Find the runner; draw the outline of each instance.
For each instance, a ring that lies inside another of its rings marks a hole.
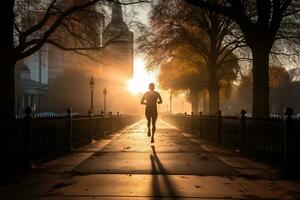
[[[150,126],[152,120],[152,131],[151,143],[154,143],[154,136],[156,128],[156,122],[158,114],[157,111],[157,103],[160,104],[162,104],[162,99],[159,93],[155,91],[155,87],[154,83],[150,83],[149,86],[149,91],[144,94],[141,100],[141,104],[146,105],[145,113],[147,120],[148,133],[148,137],[150,137],[151,135]]]

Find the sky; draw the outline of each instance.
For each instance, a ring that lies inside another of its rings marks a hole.
[[[158,71],[148,71],[145,69],[146,63],[144,56],[135,52],[134,67],[134,76],[132,80],[128,81],[127,86],[128,90],[133,94],[137,96],[141,96],[141,94],[147,91],[149,83],[153,82],[157,85],[156,89],[160,92],[162,97],[164,101],[164,104],[158,106],[159,111],[165,112],[169,110],[169,91],[160,90],[159,85],[157,80],[159,73]],[[135,18],[134,20],[142,23],[147,26],[149,25],[149,13],[151,9],[151,4],[145,4],[141,6],[137,5],[128,8],[123,8],[124,12],[136,12]],[[191,112],[190,106],[186,101],[185,96],[179,95],[177,98],[173,99],[173,113],[184,112]],[[134,37],[137,37],[136,33]]]
[[[128,87],[129,91],[135,94],[143,93],[143,92],[147,91],[149,83],[153,82],[157,84],[157,77],[158,73],[156,72],[148,71],[145,69],[146,61],[144,56],[136,51],[135,53],[134,60],[134,76],[132,80],[128,81]],[[144,4],[142,5],[136,5],[123,7],[123,12],[125,12],[125,16],[130,17],[131,17],[132,13],[136,13],[134,16],[134,21],[142,23],[147,26],[148,26],[148,22],[150,9],[151,9],[150,4]],[[135,39],[136,38],[138,37],[137,33],[133,29],[134,35]]]

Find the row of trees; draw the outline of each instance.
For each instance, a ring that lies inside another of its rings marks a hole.
[[[169,1],[158,1],[152,8],[150,22],[151,28],[144,31],[144,35],[140,38],[139,49],[146,53],[149,62],[149,66],[159,66],[164,73],[164,68],[172,66],[176,71],[177,75],[166,77],[162,74],[160,80],[162,86],[166,89],[176,90],[188,88],[190,92],[191,102],[193,102],[193,111],[197,112],[198,108],[196,104],[198,95],[195,92],[199,93],[199,89],[208,88],[209,98],[209,110],[210,114],[214,114],[219,110],[220,88],[224,85],[230,84],[236,77],[239,70],[239,65],[233,51],[242,44],[239,34],[235,32],[234,24],[229,20],[221,15],[207,10],[201,10],[188,4],[182,0],[171,0]],[[176,82],[172,85],[165,85],[165,81]],[[188,73],[182,73],[182,68],[187,68]],[[197,72],[190,73],[194,70]]]
[[[233,22],[238,25],[240,31],[242,32],[245,43],[250,49],[252,54],[253,92],[253,96],[252,107],[254,116],[268,116],[270,112],[269,97],[269,68],[270,54],[273,53],[282,55],[291,54],[295,54],[299,55],[300,25],[299,19],[300,15],[300,2],[296,0],[236,0],[232,1],[216,0],[184,0],[202,9],[205,9],[217,14],[224,16]]]
[[[299,20],[300,2],[289,0],[281,1],[277,0],[255,1],[250,0],[246,1],[242,0],[232,1],[214,0],[210,1],[200,0],[178,0],[162,1],[157,1],[152,7],[150,29],[145,31],[145,33],[140,40],[140,49],[147,54],[149,62],[149,66],[158,65],[163,69],[166,63],[174,65],[179,69],[182,64],[191,69],[198,65],[199,87],[192,86],[198,88],[206,81],[209,97],[209,113],[214,114],[219,110],[220,88],[222,88],[222,83],[227,83],[227,88],[237,76],[237,73],[241,71],[239,63],[250,49],[252,55],[249,59],[252,61],[253,87],[253,96],[252,107],[254,116],[268,116],[270,112],[269,107],[269,66],[270,54],[274,55],[287,56],[294,54],[299,55],[299,41],[300,25]],[[193,67],[187,60],[197,61],[194,55],[198,56],[204,65],[205,70],[200,70],[203,68],[203,64],[195,63]],[[185,49],[181,50],[181,46],[188,46],[188,50]],[[184,52],[177,56],[180,50]],[[179,83],[177,79],[172,80]],[[161,79],[162,85],[164,79]]]

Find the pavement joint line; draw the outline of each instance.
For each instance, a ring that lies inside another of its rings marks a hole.
[[[87,151],[74,151],[77,153],[93,153],[97,152],[103,148],[99,148],[98,150],[94,150],[93,152],[93,150]]]
[[[124,129],[119,130],[120,134],[120,135],[115,138],[116,140],[118,138],[125,133],[126,130],[131,129],[136,126],[140,123],[141,123],[142,120],[139,120],[139,121],[133,124],[123,128]]]
[[[43,166],[35,168],[36,169],[45,169],[58,168],[71,167],[78,166],[76,165],[51,165],[49,166]]]
[[[175,126],[174,126],[171,124],[161,119],[160,120],[160,121],[170,127],[172,128],[170,129],[180,130],[181,130],[181,129]]]
[[[82,198],[89,197],[106,197],[110,198],[111,197],[115,198],[119,197],[124,198],[151,198],[155,197],[162,198],[183,199],[181,198],[194,199],[232,199],[232,200],[241,199],[241,198],[223,197],[217,197],[199,196],[184,196],[176,195],[178,196],[166,195],[143,195],[145,196],[139,195],[131,195],[133,196],[127,195],[69,195],[55,194],[51,195],[51,194],[49,195],[37,195],[37,197],[45,197],[49,198],[56,197],[54,198],[61,197],[78,197]]]
[[[126,131],[126,130],[134,127],[138,125],[142,120],[139,121],[131,125],[126,127],[121,130],[116,131],[118,132],[114,132],[112,133],[116,133],[120,134],[116,137],[110,140],[108,138],[109,142],[107,144],[100,148],[99,149],[98,151],[94,151],[90,152],[88,152],[92,154],[85,159],[81,161],[78,165],[74,166],[71,167],[73,168],[69,171],[71,171],[75,170],[76,166],[78,166],[93,156],[97,153],[101,151],[104,148],[109,145],[115,140],[120,137],[127,132]],[[79,151],[74,151],[73,154],[81,153],[80,151],[78,152]],[[101,137],[99,140],[98,140],[94,142],[101,141]],[[92,145],[90,144],[85,145],[87,146]],[[91,143],[93,144],[95,143]]]
[[[207,155],[208,153],[204,151],[156,151],[157,153],[164,154],[168,153],[177,154],[195,154],[202,153]],[[107,154],[113,154],[134,153],[141,153],[145,154],[148,153],[152,154],[152,152],[150,151],[144,151],[146,152],[138,151],[100,151],[96,153],[102,154],[100,153]]]
[[[204,148],[202,149],[208,153],[206,154],[211,154],[213,156],[217,159],[223,162],[227,165],[240,172],[241,174],[240,176],[245,174],[241,172],[242,169],[240,169],[235,167],[226,162],[219,158],[219,155],[216,155],[215,151],[210,151],[207,149],[202,146],[204,145],[199,144],[192,140],[195,140],[195,138],[187,137],[190,136],[192,136],[192,134],[184,131],[184,130],[180,131],[178,133],[191,142],[196,145],[198,145],[202,148]],[[174,127],[174,126],[162,120],[161,121],[167,125],[169,125],[172,127]],[[174,128],[176,128],[180,130],[181,130],[180,128],[176,127]],[[189,135],[187,136],[185,135]]]
[[[181,154],[185,153],[189,154],[194,153],[198,154],[196,153],[203,153],[206,151],[200,151],[202,150],[196,151],[179,151],[175,152],[174,150],[174,152],[170,151],[161,151],[157,150],[156,152],[160,154],[165,153],[181,153]],[[151,153],[151,151],[98,151],[100,152],[95,152],[98,153]],[[209,153],[204,153],[207,154]]]
[[[99,149],[98,151],[93,151],[89,153],[96,153],[100,151],[104,148],[109,145],[115,140],[117,139],[124,134],[125,134],[127,129],[132,128],[138,125],[142,120],[139,121],[133,124],[115,132],[113,133],[117,133],[120,134],[116,137],[112,139],[106,139],[110,141],[107,144],[100,148]],[[103,139],[101,138],[97,140],[96,140],[95,144],[97,141],[101,141]],[[90,145],[89,143],[87,146]],[[80,152],[81,151],[77,152],[80,153]]]
[[[168,126],[172,127],[173,129],[177,129],[175,130],[179,132],[178,133],[185,137],[186,139],[187,137],[183,135],[186,134],[193,136],[194,135],[192,135],[188,132],[185,131],[185,130],[178,127],[172,125],[167,122],[166,122],[163,120],[161,120],[161,122],[166,124]],[[190,139],[192,138],[187,138]]]
[[[71,153],[71,154],[65,156],[75,155],[74,154],[86,153],[90,153],[92,154],[85,159],[81,161],[78,165],[74,165],[58,166],[56,168],[60,167],[61,168],[68,167],[72,168],[68,171],[73,171],[76,167],[77,166],[79,165],[90,158],[95,154],[99,152],[104,148],[109,145],[116,139],[118,138],[125,133],[127,129],[132,128],[138,125],[142,120],[139,121],[133,124],[115,132],[112,133],[119,133],[119,137],[118,135],[116,138],[109,140],[110,139],[106,139],[110,141],[107,144],[100,148],[96,151],[84,151],[76,150]],[[38,170],[49,169],[55,168],[53,167],[43,166],[39,168],[38,169]],[[85,145],[87,147],[97,142],[102,140],[102,138],[100,138],[93,143]],[[57,158],[60,159],[62,158]],[[54,173],[49,173],[52,174]],[[57,173],[60,174],[62,173]]]
[[[243,173],[242,170],[252,169],[255,170],[259,170],[263,168],[255,167],[250,167],[246,168],[233,166],[229,163],[220,158],[221,157],[232,157],[232,154],[225,152],[227,153],[216,151],[212,151],[207,148],[204,146],[208,144],[199,144],[192,140],[196,139],[194,138],[189,138],[183,134],[192,135],[191,133],[179,132],[179,134],[184,135],[182,136],[186,138],[194,144],[199,145],[209,154],[214,155],[215,157],[223,162],[229,166],[239,171],[241,174],[240,176],[244,178],[249,179],[249,176],[252,177],[253,177],[257,180],[264,180],[262,177],[262,179],[254,175],[249,175]],[[217,148],[221,148],[222,147],[217,146]],[[242,157],[242,158],[247,159],[249,158]],[[274,180],[278,180],[276,179],[271,179]],[[280,180],[280,178],[277,179]],[[222,151],[221,149],[219,150]],[[210,145],[209,143],[208,145]]]
[[[249,179],[248,176],[243,177],[243,175],[237,175],[239,174],[233,175],[225,175],[221,173],[220,174],[216,173],[212,174],[211,175],[206,173],[204,174],[195,174],[185,173],[187,174],[179,173],[173,173],[171,174],[167,172],[163,173],[156,173],[151,172],[147,173],[137,173],[133,172],[129,173],[121,173],[115,172],[117,173],[107,172],[100,172],[102,173],[95,172],[91,173],[85,172],[84,173],[78,172],[73,172],[72,175],[76,177],[77,176],[81,177],[82,176],[92,176],[111,175],[116,175],[133,176],[131,175],[138,176],[149,176],[153,175],[170,176],[188,176],[207,177],[216,177],[229,178],[240,177],[244,178]],[[262,180],[267,180],[265,179],[259,179]],[[258,178],[257,180],[259,180]]]

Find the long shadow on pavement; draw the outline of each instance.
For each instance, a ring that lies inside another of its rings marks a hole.
[[[172,197],[177,199],[181,199],[177,196],[179,196],[179,194],[172,182],[169,178],[167,172],[156,153],[155,148],[156,147],[152,145],[151,147],[152,149],[152,153],[150,156],[151,163],[152,169],[152,191],[153,199],[158,200],[162,199],[162,193],[159,178],[162,177],[163,182],[161,183],[165,184],[168,193],[168,197]]]

